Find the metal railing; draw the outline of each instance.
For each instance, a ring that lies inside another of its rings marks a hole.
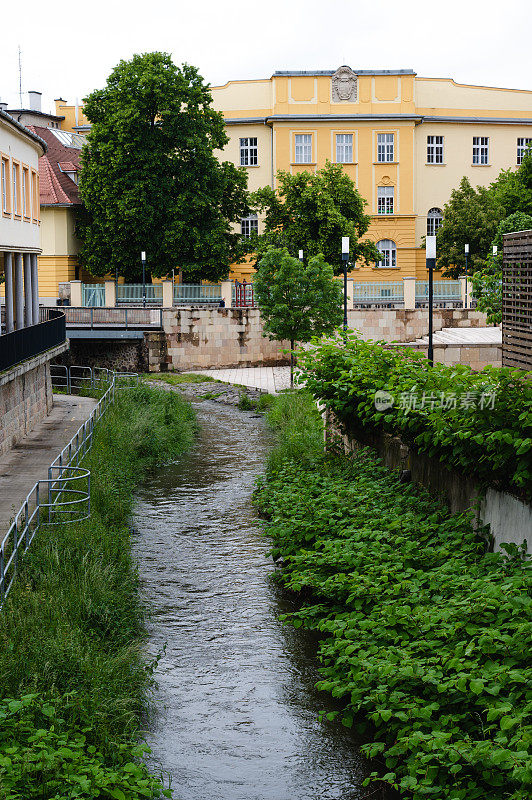
[[[239,281],[235,281],[232,286],[232,306],[237,308],[248,307],[255,307],[254,287],[252,282],[249,283],[244,280],[241,284]]]
[[[402,305],[404,302],[404,285],[402,280],[398,281],[364,282],[353,282],[353,306],[379,305],[381,306]]]
[[[221,285],[217,284],[175,284],[173,294],[174,305],[219,304],[222,298]]]
[[[21,362],[40,354],[66,341],[65,316],[62,310],[51,308],[46,310],[45,321],[0,335],[0,371],[6,370]]]
[[[56,525],[66,522],[70,523],[82,521],[90,516],[90,471],[80,464],[92,446],[95,427],[113,401],[117,390],[138,384],[139,376],[135,373],[117,373],[101,370],[108,375],[99,373],[97,380],[101,382],[108,381],[108,386],[89,417],[79,428],[69,442],[49,466],[47,478],[37,481],[26,497],[4,537],[0,542],[0,607],[9,593],[16,575],[20,561],[43,524]],[[78,367],[66,368],[66,382],[70,387],[77,382],[75,370],[86,370],[85,379],[95,380],[93,368]],[[56,370],[55,386],[58,380]],[[74,377],[70,371],[74,368]]]
[[[85,307],[101,307],[105,306],[105,284],[82,284],[82,305]]]
[[[461,305],[462,301],[461,288],[460,280],[435,280],[433,283],[433,302],[442,305]],[[420,306],[428,304],[428,280],[416,280],[415,285],[415,296],[416,306]]]
[[[116,287],[116,304],[144,305],[144,290],[146,294],[146,304],[151,306],[158,305],[162,306],[163,298],[163,288],[161,283],[155,284],[118,284]]]
[[[138,328],[142,329],[153,328],[162,328],[162,308],[144,308],[140,307],[128,308],[98,308],[64,307],[66,322],[67,327],[87,328],[89,329],[110,327],[125,328]]]

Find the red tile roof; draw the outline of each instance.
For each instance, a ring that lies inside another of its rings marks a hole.
[[[68,147],[59,141],[50,128],[28,126],[29,130],[44,140],[47,146],[47,152],[39,160],[40,190],[40,205],[77,205],[81,204],[78,186],[65,172],[80,172],[80,149]]]

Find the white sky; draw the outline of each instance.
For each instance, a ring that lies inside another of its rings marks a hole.
[[[532,17],[531,0],[355,0],[141,0],[20,0],[14,3],[3,0],[0,27],[0,98],[18,108],[18,44],[22,49],[22,92],[32,89],[43,92],[43,110],[53,110],[53,98],[62,97],[71,103],[104,84],[109,73],[119,60],[130,58],[134,53],[156,50],[170,51],[176,63],[193,63],[208,82],[215,86],[233,79],[269,77],[276,69],[335,69],[343,63],[359,69],[413,68],[420,76],[453,77],[457,82],[532,89],[530,24]],[[23,94],[23,104],[27,107],[28,97]]]

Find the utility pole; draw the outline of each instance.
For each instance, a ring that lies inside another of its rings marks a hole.
[[[18,52],[19,74],[19,92],[20,106],[21,110],[23,108],[22,99],[22,76],[21,53],[21,48],[19,44],[18,48]]]

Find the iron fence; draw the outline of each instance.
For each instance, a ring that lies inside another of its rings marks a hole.
[[[252,283],[234,281],[232,288],[232,306],[237,308],[248,307],[255,307],[254,287]]]
[[[108,327],[129,328],[162,328],[162,308],[125,307],[121,308],[98,308],[64,307],[66,326],[91,329]]]
[[[219,304],[222,299],[221,285],[217,284],[174,284],[173,297],[174,305]]]
[[[117,390],[138,384],[139,376],[135,373],[116,373],[102,370],[97,379],[104,388],[107,380],[108,385],[88,419],[81,425],[69,442],[49,466],[47,478],[37,481],[26,497],[0,544],[0,607],[8,595],[16,575],[20,561],[43,524],[56,525],[66,522],[78,522],[90,517],[90,471],[80,464],[92,446],[95,427],[115,398]],[[67,369],[65,383],[71,387],[79,381],[77,370],[84,370],[81,380],[89,380],[94,388],[94,369],[86,367],[64,368]],[[62,386],[62,373],[55,365],[54,387]]]
[[[118,284],[116,287],[116,304],[144,305],[144,292],[146,304],[152,306],[157,305],[162,306],[163,300],[163,288],[161,283],[156,284]]]
[[[66,341],[65,315],[62,310],[50,308],[46,309],[45,320],[33,325],[22,328],[0,336],[0,371],[6,370],[21,362],[38,355]]]
[[[82,305],[85,307],[101,307],[105,306],[105,284],[82,284]]]
[[[353,306],[360,306],[371,305],[388,306],[403,304],[404,298],[403,281],[382,281],[378,282],[353,282]]]
[[[454,306],[462,304],[461,284],[460,280],[435,280],[433,283],[433,302],[442,305],[450,305]],[[416,280],[415,285],[415,297],[416,305],[422,306],[428,303],[428,298],[429,284],[428,280]]]

